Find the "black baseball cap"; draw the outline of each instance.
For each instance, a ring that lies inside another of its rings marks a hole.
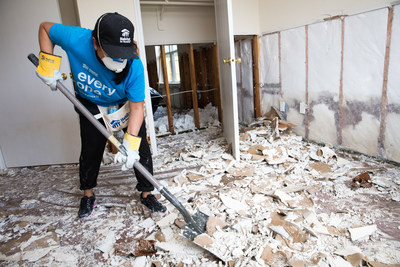
[[[134,31],[134,27],[131,21],[127,18],[116,12],[114,13],[108,13],[104,14],[97,20],[94,31],[96,38],[100,45],[105,51],[109,57],[114,58],[130,59],[131,58],[139,58],[136,45],[133,42]]]

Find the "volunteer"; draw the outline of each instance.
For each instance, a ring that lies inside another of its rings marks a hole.
[[[152,157],[146,135],[143,104],[145,96],[144,69],[142,63],[137,54],[137,47],[133,40],[134,27],[130,20],[117,13],[107,13],[99,17],[93,30],[48,22],[41,23],[39,30],[39,43],[40,47],[39,62],[36,73],[52,90],[56,90],[56,82],[61,79],[60,69],[61,57],[53,54],[54,46],[58,45],[67,53],[73,77],[76,96],[85,107],[94,115],[101,114],[100,122],[112,130],[114,125],[107,120],[107,107],[121,106],[126,102],[125,108],[130,107],[121,118],[122,127],[126,125],[123,144],[127,151],[127,157],[123,158],[123,170],[132,168],[137,159],[151,173],[153,173]],[[85,219],[91,216],[97,202],[93,189],[97,184],[97,179],[107,139],[78,111],[79,117],[81,141],[81,150],[79,162],[80,189],[83,193],[78,214],[79,218]],[[140,193],[140,201],[153,212],[165,212],[166,208],[161,204],[151,192],[155,188],[145,178],[142,174],[135,170],[135,174],[138,182],[136,188]]]

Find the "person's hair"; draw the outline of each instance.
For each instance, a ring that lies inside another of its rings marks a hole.
[[[129,73],[130,66],[131,64],[129,59],[124,69],[119,73],[115,73],[113,80],[116,84],[119,84],[125,80]],[[98,25],[99,19],[98,19],[95,25],[95,27],[93,31],[92,32],[92,36],[95,40],[98,47],[101,47],[98,39],[96,34]],[[101,64],[105,65],[104,64],[100,58],[98,58],[101,63]],[[96,52],[96,57],[98,57],[97,53]]]

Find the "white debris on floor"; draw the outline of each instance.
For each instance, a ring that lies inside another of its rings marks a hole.
[[[166,214],[152,214],[139,203],[135,179],[130,172],[122,172],[119,165],[113,163],[102,166],[95,192],[99,203],[92,218],[82,222],[76,218],[81,193],[78,188],[78,167],[74,165],[9,169],[1,174],[0,221],[0,265],[79,266],[370,266],[400,266],[400,167],[361,155],[348,153],[304,141],[290,131],[290,124],[283,121],[260,119],[240,131],[241,160],[236,162],[229,153],[229,146],[222,136],[220,128],[211,126],[205,129],[158,138],[159,155],[154,158],[154,175],[184,206],[192,214],[200,211],[209,216],[205,233],[190,241],[180,235],[185,223],[181,214],[162,196],[155,192],[167,209]]]

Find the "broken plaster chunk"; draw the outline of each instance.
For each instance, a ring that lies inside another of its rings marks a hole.
[[[160,227],[160,228],[168,226],[173,224],[178,215],[177,213],[171,213],[169,214],[160,220],[155,223]]]
[[[177,227],[181,229],[185,229],[185,225],[186,225],[185,221],[182,219],[176,218],[178,219],[175,219],[174,223]]]
[[[364,258],[364,256],[361,251],[361,249],[355,246],[349,246],[342,249],[335,251],[335,254],[341,256],[343,256],[346,260],[352,264],[352,266],[360,266],[361,263]]]
[[[296,243],[297,242],[304,242],[308,239],[306,235],[297,225],[285,220],[279,219],[272,219],[268,227],[275,232],[279,234],[283,237],[287,239]]]
[[[161,230],[159,231],[155,234],[155,239],[160,242],[165,242],[166,240],[164,235]]]
[[[324,147],[320,147],[322,148],[318,149],[317,154],[318,156],[322,157],[326,160],[329,160],[331,158],[336,157],[336,153],[330,148],[326,146]]]
[[[328,256],[327,258],[329,265],[329,266],[334,267],[353,267],[349,262],[345,260],[341,257],[334,257]]]
[[[277,148],[267,149],[263,150],[262,152],[265,157],[265,159],[267,162],[267,163],[271,165],[276,164],[280,164],[286,162],[288,159],[289,158],[286,150],[285,147],[275,147]]]
[[[266,246],[263,251],[261,257],[264,261],[266,263],[271,266],[285,266],[287,262],[287,258],[285,254],[281,251],[274,251],[274,249],[269,246]]]
[[[115,236],[114,232],[110,231],[107,235],[105,239],[97,249],[101,251],[106,254],[109,254],[113,252],[115,240]]]
[[[350,234],[352,241],[354,241],[366,238],[370,236],[372,234],[377,230],[377,226],[374,224],[375,225],[370,225],[362,227],[352,228],[351,228],[347,230],[351,233]]]
[[[224,228],[227,224],[226,222],[214,216],[210,217],[209,218],[207,221],[206,228],[207,233],[211,236],[219,229],[217,228]]]
[[[274,192],[273,196],[278,198],[286,205],[291,207],[295,207],[295,199],[294,199],[289,195],[283,191],[278,189]]]
[[[194,238],[193,242],[202,247],[212,248],[213,241],[211,237],[208,234],[204,233],[200,235],[199,235],[195,238]]]
[[[237,212],[240,211],[244,211],[248,210],[248,206],[244,203],[243,203],[238,200],[234,199],[228,195],[220,194],[220,196],[219,196],[224,205],[228,208],[233,210]]]
[[[315,163],[310,163],[309,166],[313,169],[319,172],[320,173],[328,173],[332,171],[331,166],[323,162],[313,162]]]
[[[153,219],[149,218],[146,219],[139,224],[142,227],[147,229],[153,227],[155,224]]]
[[[361,249],[356,246],[348,246],[344,248],[336,250],[335,253],[336,254],[340,256],[346,256],[358,253],[361,253]]]
[[[248,166],[237,168],[230,168],[228,171],[229,174],[235,177],[246,177],[253,176],[255,170],[254,166],[246,165]]]

